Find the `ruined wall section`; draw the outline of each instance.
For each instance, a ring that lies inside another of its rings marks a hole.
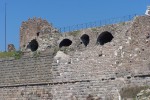
[[[76,98],[80,100],[86,100],[89,94],[93,95],[95,99],[96,98],[100,98],[105,99],[107,96],[111,98],[111,96],[118,97],[118,90],[126,84],[124,77],[117,77],[115,73],[116,69],[115,62],[118,57],[114,57],[114,53],[127,38],[123,38],[127,30],[131,27],[132,23],[126,22],[128,23],[111,25],[93,29],[82,30],[78,36],[72,39],[77,39],[74,41],[80,41],[80,37],[84,34],[88,34],[90,38],[90,42],[87,47],[83,46],[81,51],[77,49],[70,55],[65,54],[60,57],[56,58],[52,63],[49,56],[45,57],[29,58],[25,59],[25,63],[22,58],[22,60],[16,61],[18,60],[9,61],[5,61],[1,63],[2,68],[7,70],[4,75],[6,77],[2,77],[4,81],[1,84],[1,93],[0,97],[3,98],[8,99],[12,98],[17,99],[21,98],[22,99],[34,99],[41,100],[39,99],[60,100],[71,100],[72,98]],[[109,31],[115,37],[112,41],[103,46],[96,44],[96,41],[99,35],[105,31]],[[19,63],[19,67],[16,63],[15,62]],[[6,87],[11,85],[13,87]],[[11,74],[7,72],[11,71]],[[121,42],[122,38],[124,41]],[[21,74],[16,74],[18,72]],[[79,44],[82,45],[84,44]]]
[[[130,49],[127,51],[131,54],[127,56],[126,56],[131,65],[130,64],[132,71],[133,69],[134,73],[141,74],[139,73],[145,72],[145,73],[150,71],[149,67],[150,63],[150,50],[149,52],[150,48],[150,17],[148,16],[140,16],[135,19],[131,28],[127,34],[131,39],[130,40]]]
[[[150,28],[149,17],[147,16],[139,16],[141,17],[136,17],[133,21],[133,22],[122,23],[114,25],[106,26],[99,28],[94,29],[95,33],[97,33],[98,34],[93,34],[92,29],[89,29],[81,31],[81,33],[86,34],[86,33],[91,37],[89,38],[97,37],[97,38],[91,39],[91,41],[87,47],[82,51],[77,50],[70,58],[71,59],[67,61],[62,63],[61,60],[55,68],[57,69],[57,73],[60,74],[61,75],[56,76],[57,81],[70,81],[68,80],[77,81],[75,80],[84,81],[91,81],[86,84],[89,84],[94,81],[95,83],[98,82],[98,88],[102,87],[104,86],[99,84],[102,82],[108,82],[105,88],[107,88],[107,92],[111,91],[110,88],[117,93],[117,90],[119,90],[123,87],[129,85],[133,86],[137,85],[141,86],[143,85],[145,86],[150,85],[150,74],[149,65],[150,59],[149,54],[150,56],[149,48],[150,50],[149,43],[150,36],[149,34]],[[109,42],[103,45],[98,45],[96,44],[96,40],[101,33],[105,32],[103,31],[107,31],[111,33],[114,37],[111,42]],[[94,87],[92,92],[85,93],[86,95],[91,94],[90,93],[96,97],[97,93],[105,95],[104,94],[106,93],[100,91],[96,93],[93,93],[94,89]],[[115,87],[112,87],[114,83]],[[53,73],[56,73],[54,70]],[[110,82],[113,81],[113,83]],[[87,32],[90,31],[92,32]]]
[[[116,24],[109,25],[100,27],[92,28],[84,29],[79,31],[71,32],[63,34],[63,36],[59,38],[58,43],[57,41],[58,45],[59,45],[62,40],[68,38],[66,39],[70,39],[72,42],[72,44],[66,48],[70,49],[71,47],[71,50],[76,51],[82,51],[86,50],[87,47],[93,47],[98,45],[97,40],[100,34],[104,32],[108,32],[114,36],[115,40],[114,39],[111,41],[115,41],[111,43],[113,43],[113,45],[120,43],[118,44],[120,45],[124,45],[127,40],[128,42],[128,39],[126,37],[126,32],[128,31],[132,24],[132,20],[130,23],[130,21],[128,22],[124,22]],[[81,41],[81,37],[84,35],[90,36],[89,37],[89,42],[86,46],[84,45],[82,39]],[[71,53],[69,51],[69,49],[67,53]],[[102,47],[101,45],[100,47]]]
[[[75,77],[80,77],[80,73],[86,73],[85,78],[86,80],[86,76],[90,76],[88,72],[91,70],[91,66],[96,66],[92,69],[94,69],[94,71],[90,72],[91,76],[91,79],[101,79],[104,74],[108,75],[108,74],[112,73],[112,76],[107,77],[105,78],[116,77],[126,77],[130,76],[130,77],[139,75],[140,74],[148,75],[149,77],[149,63],[150,59],[148,55],[150,55],[149,49],[149,41],[150,37],[149,30],[150,32],[149,24],[149,20],[150,20],[148,16],[139,16],[134,19],[133,22],[122,23],[114,25],[110,25],[94,29],[89,29],[81,31],[81,33],[90,35],[90,42],[88,46],[82,51],[77,50],[77,52],[75,52],[71,58],[71,64],[69,65],[63,65],[64,68],[69,67],[67,68],[76,70],[76,72],[71,74],[72,75],[78,75]],[[112,41],[107,43],[104,45],[98,45],[96,44],[96,40],[100,34],[104,32],[105,31],[107,31],[111,33],[114,37]],[[96,75],[95,72],[100,70],[103,72],[98,72]],[[84,76],[81,74],[82,78],[84,80]],[[85,68],[87,69],[83,69],[83,65]],[[65,76],[65,74],[61,76]],[[64,81],[63,77],[61,77]],[[94,30],[95,32],[91,31]],[[63,72],[62,70],[60,73]],[[66,76],[67,77],[68,73]]]
[[[127,23],[122,23],[118,24],[110,25],[98,28],[82,30],[80,33],[80,36],[77,38],[75,38],[79,41],[81,41],[79,37],[83,35],[83,34],[87,34],[90,38],[90,42],[88,46],[87,47],[83,46],[82,46],[83,50],[78,50],[73,53],[68,55],[71,58],[67,58],[65,61],[61,61],[64,57],[65,56],[59,57],[55,60],[59,60],[59,62],[57,61],[54,62],[58,62],[55,67],[56,70],[57,68],[57,72],[53,71],[53,73],[59,73],[60,75],[55,77],[56,80],[59,81],[66,81],[71,80],[75,81],[80,80],[94,80],[92,79],[99,80],[112,78],[116,78],[116,74],[115,73],[117,69],[117,67],[120,67],[121,62],[118,62],[124,58],[121,58],[122,52],[123,54],[122,49],[124,48],[129,44],[125,42],[129,41],[128,40],[126,33],[131,27],[132,26],[132,22],[125,22]],[[102,46],[102,45],[96,43],[98,36],[105,31],[107,31],[111,33],[114,37],[112,41],[107,43],[106,44]],[[82,45],[83,45],[84,44],[79,44]]]
[[[0,98],[4,98],[9,100],[10,98],[17,99],[34,99],[39,100],[43,99],[50,100],[86,100],[86,99],[90,93],[95,99],[102,98],[102,100],[106,100],[106,98],[117,100],[119,96],[119,92],[121,88],[129,85],[133,86],[137,85],[141,86],[150,85],[150,71],[149,67],[150,57],[149,47],[150,35],[149,36],[150,28],[150,18],[147,16],[143,16],[137,17],[132,22],[128,22],[122,23],[91,29],[82,30],[78,36],[71,39],[77,39],[74,41],[80,41],[80,37],[83,34],[87,34],[90,38],[90,42],[88,46],[82,46],[82,50],[76,49],[71,53],[66,54],[61,51],[58,52],[54,58],[53,63],[52,62],[52,57],[48,56],[39,57],[8,61],[1,61],[0,66],[2,70],[1,80],[0,85],[1,85],[0,92]],[[103,45],[97,44],[97,37],[106,31],[112,34],[114,38],[109,42]],[[12,85],[12,87],[7,87],[8,85]],[[19,86],[15,86],[16,84],[20,84]],[[35,82],[36,84],[31,85]],[[66,34],[65,38],[68,36]]]
[[[15,86],[25,85],[32,84],[40,84],[45,83],[52,82],[52,72],[51,67],[53,60],[53,56],[51,55],[44,55],[46,56],[34,57],[28,57],[22,58],[18,60],[13,60],[15,59],[10,60],[6,60],[0,61],[0,87]]]
[[[58,38],[60,35],[57,29],[52,26],[52,24],[50,24],[45,20],[40,19],[42,18],[35,18],[31,19],[28,19],[28,21],[22,22],[22,24],[20,30],[20,47],[21,51],[31,51],[29,47],[28,49],[28,45],[32,40],[36,39],[36,40],[38,43],[38,49],[36,50],[40,51],[44,51],[47,48],[52,47],[56,45],[56,40],[57,42]]]

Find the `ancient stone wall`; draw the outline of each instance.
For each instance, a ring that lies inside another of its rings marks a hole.
[[[18,60],[4,60],[0,61],[0,98],[7,100],[29,100],[27,99],[34,100],[94,100],[89,98],[95,98],[95,100],[118,100],[120,96],[119,92],[123,87],[134,86],[150,86],[150,51],[149,53],[150,45],[150,17],[146,16],[138,16],[133,21],[116,24],[95,28],[91,28],[82,30],[76,35],[70,36],[70,32],[58,38],[61,40],[57,40],[57,47],[63,39],[69,39],[73,42],[68,47],[65,41],[61,46],[64,45],[67,52],[63,50],[56,53],[55,58],[51,54],[43,56],[31,57],[25,57]],[[89,37],[85,36],[84,34],[88,35]],[[71,47],[73,50],[69,51]],[[82,35],[84,37],[81,39]]]
[[[56,40],[57,42],[58,38],[60,35],[57,29],[52,26],[52,24],[50,24],[45,20],[40,19],[42,18],[35,18],[31,19],[28,19],[28,21],[22,22],[22,24],[20,28],[20,47],[21,51],[43,51],[48,48],[51,47],[55,46],[56,44]]]
[[[44,55],[46,56],[36,57],[25,57],[18,60],[13,60],[15,59],[10,60],[0,61],[0,69],[1,67],[0,74],[1,72],[0,79],[0,87],[7,86],[15,86],[19,85],[36,84],[50,82],[52,81],[51,70],[51,65],[53,61],[52,55]]]

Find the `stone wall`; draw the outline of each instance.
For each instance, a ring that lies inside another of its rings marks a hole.
[[[51,82],[52,80],[51,63],[52,65],[53,60],[52,55],[44,55],[46,56],[36,57],[25,57],[18,60],[8,60],[0,61],[0,69],[1,67],[0,74],[0,87],[11,86],[16,86],[32,84],[38,84],[42,83]]]
[[[60,35],[57,29],[52,26],[52,24],[50,24],[45,20],[40,19],[42,18],[32,18],[34,19],[29,19],[26,21],[22,22],[22,24],[20,28],[20,47],[21,51],[31,51],[31,49],[31,48],[36,45],[33,44],[33,46],[29,46],[32,41],[32,40],[36,40],[38,44],[38,48],[37,46],[36,50],[32,50],[33,51],[43,51],[48,48],[51,47],[55,46],[56,44],[56,40],[57,42],[58,38]]]
[[[66,51],[68,48],[68,52],[63,53],[63,50],[58,52],[55,57],[50,54],[44,56],[32,57],[24,57],[18,60],[4,60],[0,61],[0,68],[1,66],[0,75],[0,97],[4,100],[67,100],[93,100],[87,98],[94,98],[94,100],[110,100],[118,100],[119,96],[120,96],[119,92],[123,87],[132,86],[150,86],[150,51],[149,53],[150,45],[150,17],[146,16],[138,16],[133,21],[116,24],[95,28],[91,28],[82,30],[75,36],[70,36],[70,33],[66,33],[66,35],[59,37],[60,41],[66,38],[70,39],[73,43],[68,47],[66,47]],[[99,43],[97,43],[99,36],[104,32],[108,32],[113,36],[112,40],[102,45]],[[83,34],[87,34],[90,39],[88,46],[83,46],[80,38]],[[74,50],[69,51],[71,47]]]

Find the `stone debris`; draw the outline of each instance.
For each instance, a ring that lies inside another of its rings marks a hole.
[[[137,94],[136,99],[137,100],[150,100],[150,88],[149,88],[145,90],[141,90],[141,92]]]
[[[15,46],[12,44],[8,44],[8,52],[11,52],[16,51]]]

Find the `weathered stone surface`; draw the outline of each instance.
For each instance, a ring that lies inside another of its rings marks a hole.
[[[150,40],[149,36],[150,30],[150,17],[146,16],[138,16],[133,21],[116,24],[95,28],[91,28],[80,31],[77,33],[72,33],[75,35],[71,37],[69,32],[64,35],[59,37],[55,40],[57,48],[60,42],[65,38],[71,39],[72,44],[60,52],[58,48],[55,58],[50,54],[46,56],[30,57],[25,57],[19,60],[4,60],[0,61],[0,98],[7,100],[16,99],[23,100],[21,99],[29,100],[27,99],[44,100],[84,100],[88,99],[101,100],[119,100],[121,99],[119,91],[124,87],[133,86],[137,85],[138,86],[150,86]],[[107,31],[112,34],[114,38],[110,41],[102,45],[98,44],[97,40],[100,34]],[[82,43],[81,38],[83,34],[87,34],[90,40],[87,46]],[[47,35],[42,35],[43,39],[43,45],[48,42],[45,42],[47,36]],[[25,39],[30,40],[23,43],[29,43],[33,38],[26,39],[28,38],[26,33]],[[33,30],[29,28],[24,29],[25,33],[29,30]],[[41,39],[41,38],[35,38],[38,42]],[[33,19],[28,21],[34,23]],[[56,60],[60,60],[58,64]],[[70,63],[65,63],[69,60]],[[54,48],[50,46],[50,49]],[[25,28],[26,24],[25,23],[24,27]],[[40,37],[40,32],[38,36]],[[54,36],[50,38],[55,38]],[[23,46],[23,44],[20,45]]]
[[[69,64],[67,63],[71,60],[70,59],[69,55],[68,55],[61,51],[58,51],[55,57],[53,58],[55,59],[57,63],[61,63],[60,62],[65,64]]]
[[[137,95],[136,99],[139,100],[149,100],[150,98],[150,89],[149,88],[145,90],[143,90],[139,93]]]
[[[39,46],[37,50],[38,51],[44,51],[47,47],[51,46],[55,46],[58,39],[58,35],[59,37],[60,35],[57,29],[56,29],[51,25],[53,24],[49,24],[46,20],[42,20],[41,18],[35,18],[31,19],[28,19],[28,21],[24,22],[23,21],[20,29],[20,45],[21,51],[29,51],[31,50],[27,48],[29,43],[30,42],[35,39],[36,39],[37,43],[38,41]]]
[[[8,44],[8,52],[11,52],[16,50],[14,45],[12,44]]]

